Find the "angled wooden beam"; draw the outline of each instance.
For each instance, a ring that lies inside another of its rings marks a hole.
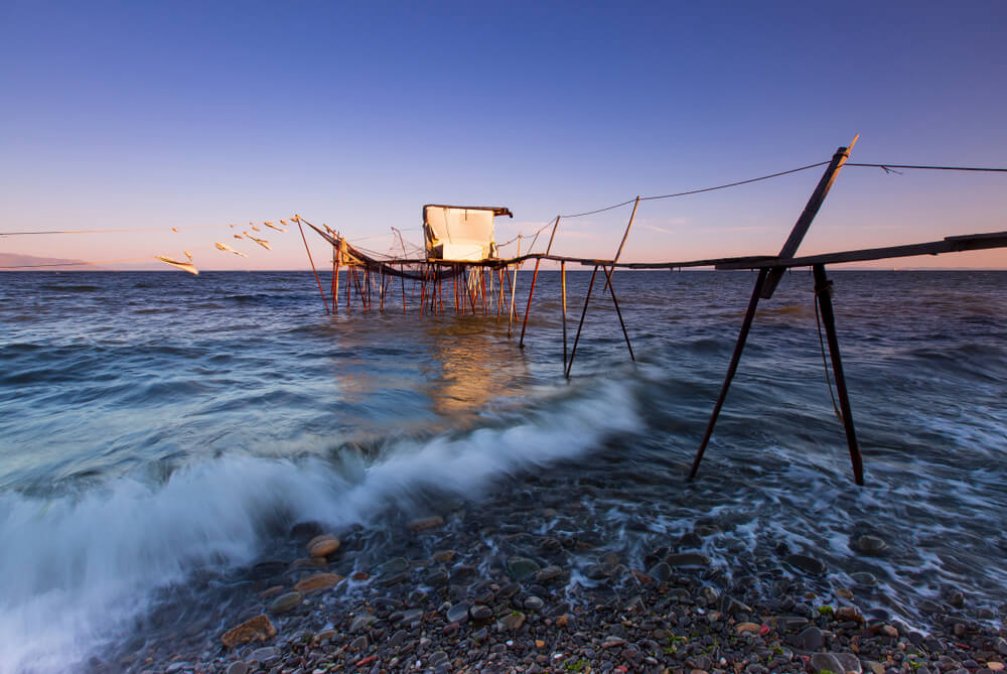
[[[784,244],[778,257],[783,258],[791,258],[795,255],[809,228],[837,177],[840,170],[847,160],[859,137],[857,134],[853,139],[848,147],[842,147],[838,148],[827,168]],[[782,266],[771,270],[762,291],[762,299],[771,299],[785,271]]]

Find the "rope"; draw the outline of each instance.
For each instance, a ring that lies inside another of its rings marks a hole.
[[[739,181],[697,189],[661,195],[647,196],[640,197],[640,201],[657,200],[680,197],[729,188],[766,180],[799,172],[826,165],[830,162],[823,161],[787,170],[778,172]],[[609,206],[581,213],[560,216],[565,219],[581,217],[600,213],[612,210],[634,203],[635,198]]]
[[[829,368],[827,360],[820,316],[819,301],[819,293],[816,289],[814,301],[815,314],[823,366],[823,372],[825,380],[827,384],[834,412],[839,421],[843,423],[843,416],[837,404],[833,388],[833,384],[829,374]],[[830,288],[827,287],[820,292],[830,292]]]
[[[1007,168],[987,167],[937,166],[939,165],[913,165],[891,164],[865,163],[857,163],[847,162],[844,166],[881,168],[887,172],[892,172],[899,173],[891,169],[926,170],[959,171],[980,172],[1002,172],[1007,173]]]
[[[707,192],[734,187],[770,179],[807,170],[829,164],[829,160],[792,169],[740,181],[704,188],[669,194],[664,195],[641,197],[641,201],[655,200],[679,197]]]

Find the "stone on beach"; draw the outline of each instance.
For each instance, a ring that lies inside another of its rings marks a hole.
[[[521,581],[531,576],[539,571],[541,567],[538,563],[533,560],[524,557],[514,556],[507,559],[507,568],[508,572],[514,580]]]
[[[326,557],[338,551],[341,545],[341,540],[337,537],[331,534],[322,534],[312,539],[307,545],[307,549],[310,556],[314,558]]]
[[[427,517],[415,519],[408,523],[408,528],[416,533],[441,527],[444,525],[444,519],[440,516],[436,515]]]
[[[269,619],[265,614],[260,614],[229,630],[220,637],[224,647],[232,648],[238,645],[255,641],[265,641],[275,636],[277,631]]]
[[[665,562],[672,567],[692,568],[705,567],[709,566],[711,562],[710,558],[703,554],[692,552],[678,553],[668,555],[665,559]]]
[[[301,603],[303,599],[303,595],[298,591],[282,594],[271,602],[268,609],[271,613],[280,614],[288,612],[298,607]]]
[[[315,592],[331,588],[335,586],[343,580],[343,577],[334,573],[320,573],[305,578],[299,581],[293,588],[297,591],[306,594]]]

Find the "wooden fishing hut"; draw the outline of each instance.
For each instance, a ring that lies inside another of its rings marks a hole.
[[[418,308],[420,314],[474,314],[507,316],[509,331],[517,319],[517,271],[526,260],[535,262],[522,319],[519,346],[523,347],[540,267],[543,260],[560,263],[564,376],[570,376],[599,274],[604,277],[602,292],[610,296],[631,360],[635,360],[630,336],[621,311],[613,277],[615,269],[679,269],[704,267],[719,270],[753,270],[756,280],[724,380],[690,470],[689,479],[695,478],[734,379],[760,302],[771,300],[786,270],[810,267],[813,276],[815,309],[824,363],[827,349],[826,381],[835,382],[836,414],[844,428],[856,485],[864,485],[863,462],[842,362],[832,300],[833,282],[827,275],[827,265],[1000,248],[1007,248],[1007,231],[946,237],[940,240],[896,246],[799,256],[797,252],[820,208],[844,166],[875,168],[891,173],[906,170],[959,171],[1007,173],[1007,168],[999,168],[848,162],[859,135],[847,146],[838,148],[830,160],[746,180],[665,195],[642,196],[604,208],[567,216],[558,216],[535,233],[530,250],[545,229],[552,228],[544,253],[521,253],[519,236],[516,256],[499,259],[493,231],[494,217],[513,215],[504,207],[473,207],[430,204],[423,207],[424,257],[409,257],[399,233],[402,257],[385,257],[353,246],[331,228],[320,228],[296,216],[297,225],[306,224],[332,246],[332,283],[327,298],[305,238],[305,246],[326,311],[338,313],[340,300],[340,269],[345,269],[345,311],[350,311],[354,294],[364,310],[372,308],[376,293],[379,309],[384,310],[398,279],[401,309]],[[823,166],[825,170],[778,254],[660,262],[625,262],[620,260],[641,202],[681,197],[753,183]],[[632,210],[615,255],[608,259],[581,258],[551,254],[560,220],[595,214],[632,204]],[[566,264],[593,267],[572,344],[568,349]]]

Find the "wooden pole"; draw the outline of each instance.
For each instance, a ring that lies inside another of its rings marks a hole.
[[[858,133],[847,147],[838,148],[787,239],[778,255],[782,258],[792,258],[796,253],[811,224],[835,181],[841,169],[848,159],[852,150],[859,138]],[[772,270],[763,288],[762,299],[771,299],[785,271],[781,266]]]
[[[342,241],[340,241],[340,245],[334,248],[335,259],[334,260],[334,267],[332,285],[332,307],[333,313],[338,313],[339,293],[339,284],[340,282],[339,275],[342,257]]]
[[[603,267],[607,278],[606,285],[610,292],[617,315],[631,359],[635,362],[635,357],[628,333],[614,289],[612,281],[612,276],[614,269],[606,268]]]
[[[701,444],[697,451],[689,476],[689,480],[694,479],[697,474],[707,446],[714,430],[719,415],[727,396],[730,385],[736,373],[748,335],[756,313],[757,308],[769,270],[761,269],[759,273],[727,372],[717,401],[709,421]]]
[[[825,326],[833,372],[835,378],[849,451],[856,484],[862,486],[864,482],[862,457],[854,425],[852,412],[842,364],[831,296],[832,292],[832,282],[827,278],[824,265],[816,264],[813,269],[816,299],[821,310],[822,320]]]
[[[521,335],[519,341],[519,348],[524,348],[524,340],[530,313],[531,306],[540,266],[541,262],[541,258],[537,258],[530,287],[526,309],[523,320]],[[560,216],[556,216],[545,254],[550,254],[556,231],[560,220]]]
[[[561,292],[562,314],[563,355],[564,372],[566,371],[567,363],[567,294],[566,271],[566,262],[561,260]]]
[[[327,315],[331,315],[328,301],[324,294],[324,291],[313,260],[310,249],[307,243],[305,235],[301,223],[300,218],[295,218],[298,225],[309,260],[320,294]]]
[[[511,286],[511,299],[508,317],[508,337],[512,336],[512,326],[515,315],[516,289],[517,285],[517,276],[520,265],[518,262],[514,267],[513,280]],[[518,235],[517,246],[517,257],[520,257],[521,253],[521,245],[522,239],[521,235]]]
[[[583,327],[589,303],[595,282],[596,277],[599,266],[595,264],[589,284],[585,299],[584,305],[575,338],[567,365],[565,375],[569,379],[576,353],[580,337]]]

